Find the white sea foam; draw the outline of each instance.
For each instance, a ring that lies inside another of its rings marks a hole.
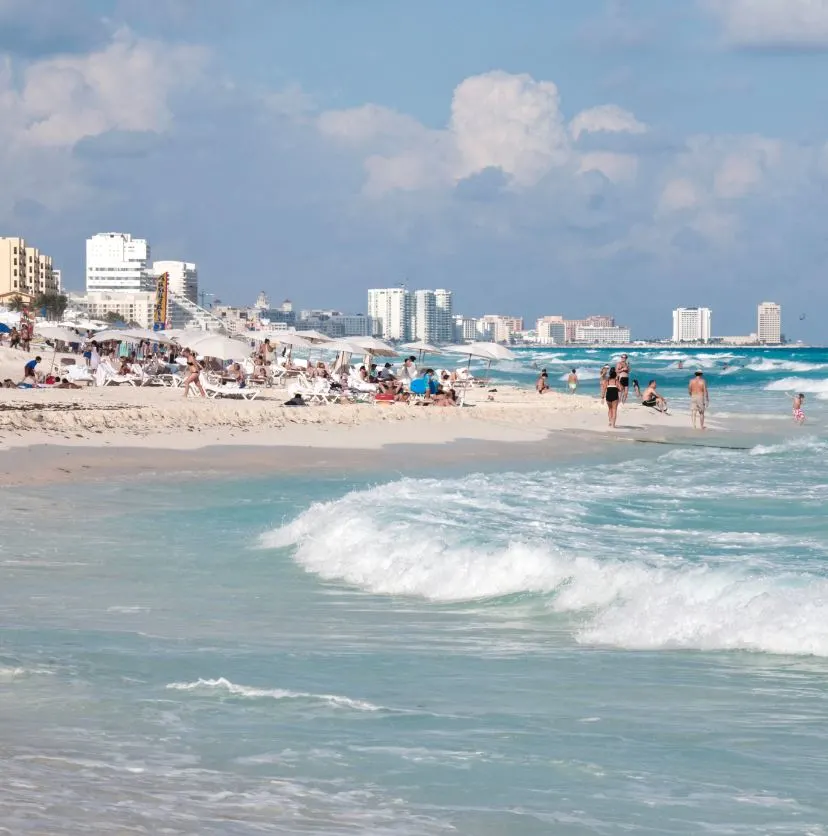
[[[715,496],[711,489],[701,484],[682,484],[666,496],[664,488],[640,509],[614,504],[631,487],[622,470],[607,474],[607,485],[591,484],[582,471],[583,485],[567,480],[545,484],[537,477],[501,476],[454,481],[404,480],[310,509],[292,522],[261,537],[264,548],[295,546],[294,559],[309,572],[329,581],[339,581],[373,594],[420,597],[435,602],[469,602],[528,593],[541,596],[549,611],[567,615],[578,641],[632,648],[745,649],[778,653],[828,656],[828,578],[796,568],[789,570],[775,560],[776,550],[787,542],[784,533],[675,530],[663,537],[652,524],[684,496]],[[587,520],[577,498],[604,490],[603,506],[615,507],[613,525]],[[678,548],[715,557],[686,561],[680,552],[659,553],[659,548]],[[717,456],[709,462],[728,470],[736,452]],[[746,485],[721,486],[721,495],[757,490]],[[662,458],[666,470],[681,466],[675,451]],[[798,545],[816,549],[815,566],[825,557],[819,541]],[[365,515],[365,506],[376,508],[377,514]],[[440,508],[440,525],[432,510]]]
[[[228,694],[233,696],[253,699],[260,698],[267,698],[275,700],[303,700],[323,703],[331,706],[361,711],[382,711],[382,707],[363,700],[352,699],[344,696],[293,691],[279,688],[272,689],[253,687],[234,683],[223,677],[215,679],[199,679],[193,682],[174,682],[166,685],[167,690],[172,690],[210,694]]]
[[[826,364],[774,359],[766,358],[762,358],[750,362],[745,368],[751,371],[758,372],[777,372],[788,371],[801,373],[818,370],[826,368]]]
[[[796,377],[787,377],[779,380],[773,381],[764,386],[765,391],[812,393],[828,394],[828,379],[812,379]]]
[[[751,455],[759,456],[784,454],[794,452],[811,452],[823,454],[828,451],[828,442],[819,439],[813,436],[801,436],[803,437],[793,438],[777,444],[767,445],[756,445],[750,451]]]

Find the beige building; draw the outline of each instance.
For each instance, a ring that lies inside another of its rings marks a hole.
[[[54,273],[51,257],[41,253],[37,248],[29,246],[23,238],[0,237],[0,305],[19,295],[26,302],[30,304],[39,293],[50,293],[60,291]]]
[[[523,330],[524,326],[523,318],[519,317],[489,314],[482,317],[481,320],[490,331],[495,342],[502,343],[506,343],[511,341],[514,335]]]
[[[152,328],[155,294],[148,292],[138,292],[132,293],[117,291],[112,293],[100,292],[93,292],[81,295],[70,296],[70,307],[83,311],[89,319],[98,320],[106,320],[108,314],[114,313],[122,320],[128,324],[134,323],[143,328]]]

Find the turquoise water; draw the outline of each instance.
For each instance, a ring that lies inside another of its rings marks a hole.
[[[828,485],[823,468],[828,442],[818,410],[804,429],[781,424],[781,437],[746,450],[636,446],[627,459],[570,461],[535,472],[515,467],[434,471],[404,478],[390,474],[92,484],[6,491],[0,552],[0,833],[335,834],[811,834],[828,834]],[[797,373],[819,383],[818,369]],[[782,368],[762,385],[792,373]]]

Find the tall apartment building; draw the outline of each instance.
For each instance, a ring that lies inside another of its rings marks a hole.
[[[430,341],[438,343],[449,343],[454,341],[453,295],[452,291],[444,289],[436,289],[434,292],[435,296],[436,310],[437,315],[435,331]]]
[[[672,342],[676,343],[689,342],[708,342],[712,337],[711,324],[712,309],[702,307],[681,307],[673,310],[673,323]]]
[[[372,322],[373,335],[388,340],[395,340],[402,341],[411,339],[412,295],[404,286],[396,288],[374,289],[368,289],[368,316]]]
[[[454,327],[452,341],[459,342],[480,340],[480,336],[478,330],[478,319],[473,317],[466,317],[462,315],[456,315],[452,317]]]
[[[31,303],[37,294],[59,292],[59,286],[56,282],[51,257],[42,253],[35,247],[28,245],[24,238],[14,237],[0,238],[0,304],[19,295],[26,303]]]
[[[592,315],[583,319],[571,320],[565,320],[566,332],[566,342],[577,342],[577,337],[576,332],[579,327],[610,328],[615,327],[615,321],[614,317],[606,315]]]
[[[429,342],[436,340],[435,333],[437,329],[437,309],[435,292],[431,290],[416,290],[413,295],[413,305],[410,332],[412,338]]]
[[[560,345],[566,343],[566,322],[562,316],[557,315],[555,316],[547,316],[539,318],[536,323],[537,343],[543,345]]]
[[[169,290],[176,295],[182,296],[197,304],[198,300],[198,274],[196,264],[187,262],[179,261],[162,260],[153,262],[151,273],[153,279],[167,272],[169,278]]]
[[[490,328],[493,341],[500,343],[510,342],[514,334],[523,330],[524,326],[524,318],[500,315],[484,315],[480,321]]]
[[[150,267],[150,245],[146,240],[133,238],[129,233],[98,233],[86,241],[86,292],[125,292],[136,293],[154,291],[155,278]]]
[[[761,302],[758,307],[758,316],[757,335],[759,343],[766,344],[777,344],[781,343],[781,305],[771,302]]]

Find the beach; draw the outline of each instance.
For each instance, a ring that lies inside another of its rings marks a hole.
[[[826,486],[819,467],[828,445],[817,403],[804,429],[773,414],[792,364],[810,392],[823,385],[822,359],[766,358],[742,378],[710,369],[713,403],[710,430],[693,432],[683,393],[688,373],[665,368],[676,360],[632,357],[645,373],[664,380],[673,415],[664,416],[630,403],[612,432],[591,380],[579,395],[534,392],[532,360],[521,357],[457,409],[390,404],[336,404],[283,408],[284,391],[265,392],[253,402],[185,400],[177,390],[112,387],[57,391],[3,391],[0,461],[5,539],[0,546],[0,710],[8,721],[2,745],[6,789],[0,798],[0,832],[80,834],[84,832],[202,834],[294,833],[405,836],[562,833],[825,833],[825,681],[828,676]]]

